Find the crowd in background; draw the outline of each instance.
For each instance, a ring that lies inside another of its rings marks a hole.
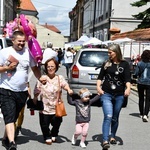
[[[50,43],[47,45],[51,44],[51,46],[52,44],[51,49],[57,53],[57,58],[60,65],[62,64],[63,66],[65,63],[65,59],[67,59],[65,54],[69,51],[73,54],[73,60],[76,54],[77,54],[77,50],[72,47],[69,47],[65,49],[66,48],[53,48],[53,44],[51,43]],[[46,49],[43,49],[43,53],[44,55],[44,51],[48,48],[44,48]]]
[[[56,59],[57,61],[58,59],[59,66],[64,65],[66,68],[66,74],[68,78],[68,76],[70,67],[72,66],[76,53],[77,55],[77,50],[73,49],[75,48],[69,47],[67,49],[63,48],[64,49],[60,48],[53,48],[53,44],[52,43],[48,43],[47,47],[44,51],[43,49],[43,59],[46,60],[44,59],[48,57],[50,58],[55,57]],[[44,62],[42,59],[42,63],[44,64]],[[54,53],[55,51],[55,55]]]

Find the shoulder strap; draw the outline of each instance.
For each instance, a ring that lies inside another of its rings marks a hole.
[[[61,101],[61,91],[60,80],[59,75],[57,75],[58,77],[58,82],[59,88],[57,94],[57,98],[58,102]]]

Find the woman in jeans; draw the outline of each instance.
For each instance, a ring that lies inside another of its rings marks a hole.
[[[139,62],[138,63],[135,70],[135,75],[138,76],[138,86],[137,84],[138,89],[139,101],[139,105],[140,117],[142,118],[143,122],[148,122],[148,116],[150,105],[150,50],[144,50],[141,56],[141,61]],[[145,95],[145,101],[144,99],[144,93]],[[145,102],[145,105],[144,103]]]
[[[129,64],[127,61],[123,60],[121,50],[119,45],[117,44],[113,44],[108,47],[108,53],[109,59],[103,64],[99,75],[97,81],[97,90],[100,95],[100,100],[101,100],[104,117],[102,129],[103,137],[103,141],[102,145],[103,149],[108,149],[110,146],[110,144],[115,144],[117,143],[115,137],[119,122],[119,116],[124,100],[124,96],[129,96],[130,92],[130,69]],[[111,130],[110,139],[109,136],[109,131]]]

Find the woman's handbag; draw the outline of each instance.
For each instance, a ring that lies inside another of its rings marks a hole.
[[[58,97],[57,95],[58,100],[55,107],[56,109],[56,111],[55,116],[58,117],[62,117],[67,115],[65,107],[63,102],[61,98],[61,94],[60,85],[60,80],[58,75],[59,90],[58,95]]]
[[[55,116],[60,117],[66,116],[67,115],[63,101],[59,101],[58,103],[57,101],[56,107],[56,111]]]

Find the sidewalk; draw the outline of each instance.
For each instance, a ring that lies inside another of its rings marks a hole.
[[[135,91],[137,91],[137,84],[131,84],[131,89]]]

